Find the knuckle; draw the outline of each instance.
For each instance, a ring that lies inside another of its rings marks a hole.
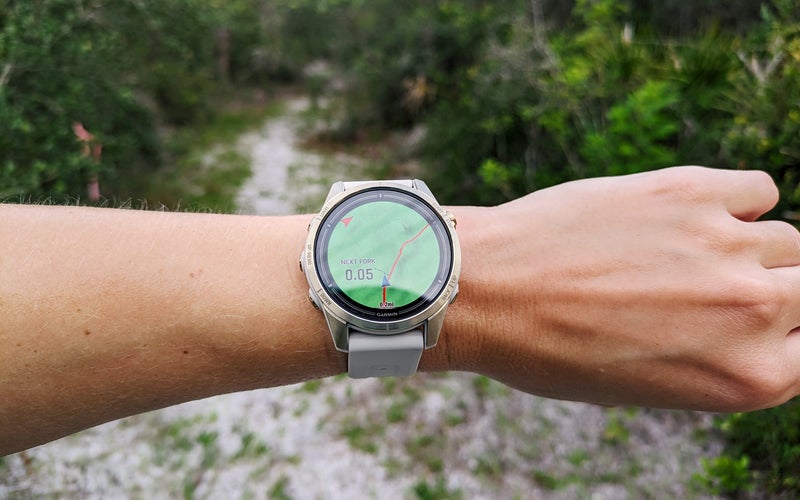
[[[754,170],[746,172],[748,175],[752,176],[751,184],[762,187],[765,195],[769,197],[769,199],[773,205],[778,202],[780,195],[779,189],[773,178],[768,173],[761,171]]]
[[[779,237],[787,242],[790,250],[795,254],[800,255],[800,231],[791,224],[784,222],[776,221],[780,235]]]
[[[791,251],[800,251],[800,232],[793,226],[786,222],[774,220],[756,222],[759,226],[765,228],[760,232],[752,231],[753,235],[752,237],[759,246],[766,247],[771,246],[777,243]]]
[[[707,182],[705,169],[701,167],[679,167],[663,171],[663,177],[654,185],[655,193],[656,194],[694,203],[702,203],[708,201],[711,196],[708,182]]]
[[[781,287],[772,282],[761,279],[750,279],[744,278],[729,284],[724,291],[724,300],[732,311],[737,319],[742,322],[742,326],[753,328],[760,331],[770,328],[776,324],[784,308],[784,292]]]
[[[757,236],[740,231],[723,228],[709,222],[697,228],[697,233],[694,235],[696,240],[705,249],[717,255],[732,256],[740,255],[750,248],[757,244]]]
[[[791,397],[793,382],[784,371],[776,367],[772,357],[764,356],[760,359],[752,360],[750,364],[740,364],[735,374],[731,377],[730,402],[735,410],[757,410],[781,404]]]
[[[779,283],[765,278],[740,277],[734,281],[729,281],[722,295],[725,306],[725,315],[729,321],[724,328],[729,328],[729,340],[723,348],[726,354],[719,359],[723,363],[719,366],[724,397],[733,410],[755,410],[780,404],[790,397],[793,389],[797,382],[788,367],[780,342],[774,333],[784,319],[787,290]]]

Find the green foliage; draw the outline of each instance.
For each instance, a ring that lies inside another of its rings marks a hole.
[[[724,454],[706,464],[703,481],[713,492],[728,493],[736,493],[750,491],[756,484],[767,491],[792,496],[800,496],[800,478],[797,474],[800,469],[800,399],[796,399],[777,408],[751,413],[736,413],[720,420],[719,424],[727,443]]]
[[[88,179],[98,173],[106,186],[124,185],[132,177],[149,175],[162,158],[155,132],[158,123],[185,125],[205,121],[211,112],[211,97],[224,85],[297,78],[310,60],[326,59],[337,67],[342,80],[334,85],[348,101],[342,116],[336,116],[340,138],[356,138],[382,130],[424,124],[428,132],[424,147],[428,179],[446,203],[497,203],[545,186],[580,177],[634,172],[679,163],[768,170],[782,186],[784,210],[800,207],[798,163],[800,156],[800,49],[797,0],[773,0],[760,7],[743,0],[726,3],[634,0],[522,1],[439,0],[406,2],[349,0],[280,0],[276,2],[199,0],[109,2],[97,0],[41,0],[36,2],[6,1],[0,17],[0,197],[81,198]],[[79,120],[104,144],[100,164],[86,158],[70,127]],[[308,76],[318,92],[335,76]],[[227,43],[227,61],[219,56]]]
[[[513,191],[513,185],[519,182],[523,172],[523,168],[519,166],[511,166],[505,165],[493,158],[487,158],[480,167],[478,172],[484,185],[505,195],[511,198]]]
[[[99,172],[103,174],[115,165],[131,158],[132,146],[144,156],[154,153],[148,113],[135,103],[132,92],[113,83],[109,73],[116,74],[117,63],[105,66],[100,62],[111,57],[112,36],[102,30],[102,23],[91,16],[91,5],[88,1],[49,0],[38,2],[8,2],[5,16],[0,17],[0,163],[0,197],[11,197],[51,195],[57,199],[65,196],[80,197],[90,176]],[[103,163],[98,164],[83,155],[81,146],[72,131],[73,122],[80,122],[104,144]],[[138,121],[130,125],[125,119],[132,116]]]
[[[444,468],[444,462],[442,456],[442,451],[446,445],[446,438],[442,433],[436,434],[424,434],[408,440],[405,445],[407,453],[415,463],[424,464],[431,473],[441,473]]]
[[[676,161],[676,153],[673,142],[680,127],[676,116],[671,111],[680,99],[677,92],[669,83],[658,81],[649,81],[628,96],[624,101],[612,106],[608,112],[604,126],[600,131],[587,133],[581,152],[584,158],[593,158],[600,175],[620,175],[638,172],[656,167],[673,166]]]
[[[721,137],[722,151],[728,161],[737,167],[759,169],[769,172],[781,187],[783,202],[781,209],[797,210],[800,205],[798,169],[800,162],[800,3],[795,0],[774,1],[775,10],[763,9],[764,24],[744,41],[740,50],[741,70],[731,78],[733,89],[728,109],[732,122]]]
[[[729,495],[752,491],[754,487],[752,475],[749,469],[750,463],[749,457],[744,455],[737,458],[733,458],[729,456],[723,456],[712,459],[703,459],[703,466],[704,474],[695,476],[694,480],[704,489],[716,495]]]
[[[413,489],[414,493],[419,500],[458,500],[464,497],[460,490],[449,490],[445,480],[442,476],[438,476],[435,483],[432,485],[423,480],[416,483]]]
[[[605,0],[579,0],[569,13],[562,4],[542,1],[544,16],[539,18],[526,1],[487,5],[464,0],[417,3],[332,1],[315,10],[317,16],[347,20],[345,28],[323,52],[347,73],[348,114],[342,123],[349,131],[339,137],[357,137],[359,129],[406,127],[420,122],[429,130],[425,144],[426,177],[447,203],[498,203],[536,189],[575,178],[636,172],[676,164],[705,164],[718,167],[767,169],[781,184],[787,209],[799,206],[800,192],[797,188],[798,128],[797,0],[777,0],[766,5],[761,14],[748,2],[735,2],[722,9],[709,2],[694,3]],[[389,26],[379,20],[388,18],[397,20]]]
[[[463,179],[453,191],[473,202],[495,203],[524,194],[535,188],[586,176],[628,173],[674,164],[682,126],[679,113],[680,91],[675,78],[667,79],[666,48],[660,44],[633,44],[632,35],[625,35],[627,8],[615,0],[578,1],[568,27],[548,42],[541,34],[542,27],[529,23],[514,22],[507,37],[494,37],[468,80],[463,81],[463,96],[458,109],[446,108],[448,125],[458,114],[470,116],[468,133],[460,133],[471,146],[463,149],[450,129],[440,130],[437,119],[430,120],[429,152],[436,169],[453,170],[449,164],[468,172],[466,176],[452,175],[432,183],[438,188],[454,179]],[[450,158],[442,161],[441,150],[451,151]],[[504,170],[496,168],[499,164],[506,166]],[[480,175],[469,175],[470,169]]]
[[[17,200],[21,199],[82,200],[90,178],[99,175],[104,195],[113,196],[108,187],[128,184],[133,178],[150,176],[161,159],[161,146],[156,132],[160,122],[171,126],[196,123],[209,117],[210,96],[225,82],[218,69],[218,32],[223,28],[230,29],[230,77],[237,82],[254,80],[258,68],[252,58],[261,33],[257,0],[239,0],[227,3],[198,0],[115,2],[92,0],[3,1],[0,9],[0,199]],[[88,158],[71,127],[80,121],[102,147],[100,162]]]
[[[115,203],[146,208],[157,208],[173,210],[208,211],[228,213],[237,211],[236,196],[239,188],[252,175],[250,158],[238,149],[237,139],[242,134],[262,124],[265,120],[282,112],[282,106],[275,103],[265,105],[257,103],[250,104],[243,100],[247,107],[246,111],[218,111],[213,120],[178,128],[165,142],[163,154],[164,166],[138,175],[122,175],[105,183],[108,189],[116,198]]]
[[[289,484],[289,478],[285,475],[281,475],[272,486],[269,491],[268,495],[270,499],[279,500],[292,500],[293,497],[286,491]]]
[[[329,28],[324,31],[335,43],[326,45],[325,54],[344,70],[350,84],[347,89],[349,117],[357,126],[395,127],[408,125],[424,114],[434,101],[450,94],[459,77],[474,62],[488,33],[495,25],[495,21],[508,6],[521,4],[513,1],[489,3],[473,0],[455,0],[396,2],[389,0],[379,0],[363,5],[361,1],[324,3]],[[316,1],[296,3],[317,6],[317,16],[320,10]]]
[[[377,424],[372,424],[366,427],[358,424],[348,424],[342,431],[342,435],[346,437],[351,447],[364,452],[372,454],[376,454],[378,450],[376,442],[383,434],[385,430],[383,427]]]
[[[605,429],[602,436],[604,442],[611,445],[624,445],[630,440],[630,431],[627,426],[623,415],[620,410],[615,408],[607,411],[607,418],[608,418]]]

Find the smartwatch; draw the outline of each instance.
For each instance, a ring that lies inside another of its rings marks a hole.
[[[309,301],[323,313],[337,350],[348,353],[348,372],[351,378],[394,376],[408,376],[415,373],[423,350],[437,345],[447,307],[456,298],[461,264],[461,253],[455,229],[455,217],[440,206],[424,182],[415,180],[340,182],[333,184],[320,212],[310,223],[308,237],[300,258],[300,266],[309,282]]]

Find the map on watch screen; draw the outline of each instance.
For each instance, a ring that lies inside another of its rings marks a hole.
[[[415,301],[427,292],[436,278],[440,263],[441,250],[435,234],[429,223],[414,209],[406,205],[390,201],[373,201],[358,206],[343,215],[336,221],[328,242],[327,263],[334,281],[344,295],[353,301],[366,307],[377,309],[392,309],[405,306]]]

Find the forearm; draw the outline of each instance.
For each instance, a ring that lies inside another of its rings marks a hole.
[[[273,218],[132,211],[67,207],[0,206],[0,423],[0,456],[107,420],[210,395],[288,383],[340,373],[345,369],[345,358],[334,350],[321,313],[317,315],[306,299],[307,286],[297,264],[309,217],[301,216]]]
[[[775,205],[778,190],[765,174],[680,168],[638,175],[568,183],[495,208],[454,207],[463,258],[459,297],[448,309],[439,345],[423,353],[420,370],[463,370],[481,373],[533,394],[599,403],[731,411],[751,410],[779,404],[800,392],[800,232],[785,223],[756,220]],[[298,261],[311,216],[256,217],[0,205],[0,456],[107,420],[210,395],[295,382],[345,372],[347,356],[336,351],[322,315],[308,302],[308,286]]]

